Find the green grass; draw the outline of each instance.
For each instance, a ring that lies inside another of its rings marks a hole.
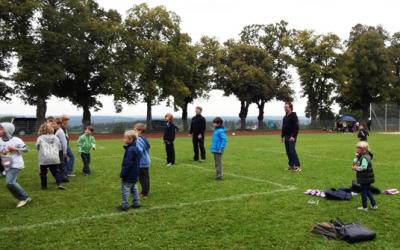
[[[215,249],[400,249],[400,228],[396,223],[400,217],[399,196],[377,196],[379,211],[360,212],[355,209],[360,205],[360,196],[348,202],[321,200],[318,206],[306,203],[312,198],[302,194],[307,188],[348,187],[355,176],[349,167],[354,154],[355,136],[348,134],[323,134],[319,135],[301,135],[298,144],[298,150],[304,169],[302,173],[292,173],[285,170],[287,159],[277,136],[229,137],[228,147],[224,159],[225,180],[221,182],[214,181],[213,162],[210,157],[204,164],[192,162],[191,140],[179,138],[176,143],[177,165],[170,169],[165,168],[163,145],[159,139],[152,139],[151,194],[150,198],[142,202],[142,209],[119,215],[114,208],[120,204],[120,187],[119,176],[122,148],[121,141],[98,141],[98,150],[92,154],[92,176],[84,177],[80,175],[82,164],[77,158],[76,169],[77,177],[73,178],[66,191],[58,191],[53,186],[47,191],[41,191],[37,166],[37,154],[33,150],[25,155],[26,169],[21,172],[20,182],[33,198],[33,202],[23,209],[15,209],[15,201],[2,184],[0,191],[0,249]],[[398,143],[400,136],[372,134],[370,140],[375,156],[374,164],[377,182],[376,186],[383,189],[399,186],[399,162]],[[378,236],[376,241],[354,245],[338,241],[328,241],[309,232],[317,222],[327,221],[338,217],[347,222],[360,222],[376,231]],[[50,185],[54,179],[49,175]]]

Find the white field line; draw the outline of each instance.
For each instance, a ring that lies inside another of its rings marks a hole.
[[[273,191],[250,193],[234,195],[226,197],[190,202],[173,204],[171,205],[157,206],[144,209],[135,210],[134,212],[118,212],[102,214],[85,217],[80,217],[72,219],[58,220],[50,221],[28,225],[5,227],[0,228],[0,233],[7,232],[14,232],[23,231],[46,227],[51,227],[58,226],[75,224],[107,218],[131,215],[155,211],[186,207],[201,205],[220,202],[241,200],[241,199],[259,196],[264,196],[270,194],[282,192],[288,192],[296,190],[296,188],[292,187],[290,188],[273,190]]]

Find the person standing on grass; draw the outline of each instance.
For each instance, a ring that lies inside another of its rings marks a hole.
[[[19,201],[16,207],[20,208],[24,206],[31,201],[30,197],[17,181],[17,178],[20,172],[24,167],[24,162],[22,154],[28,151],[26,144],[19,138],[13,136],[15,130],[15,126],[11,123],[0,123],[0,151],[1,161],[6,173],[6,184],[8,189],[13,196]]]
[[[61,148],[61,143],[57,136],[54,134],[54,130],[49,123],[45,123],[40,126],[38,133],[39,135],[36,142],[36,148],[39,152],[39,160],[40,172],[41,186],[43,190],[47,190],[48,187],[47,182],[47,174],[49,169],[55,179],[57,185],[59,189],[64,190],[65,188],[62,184],[62,182],[59,170],[60,161],[59,152]]]
[[[149,194],[150,188],[150,180],[149,169],[151,160],[150,159],[150,145],[148,141],[143,135],[143,134],[145,130],[145,124],[141,123],[136,123],[133,129],[137,132],[138,136],[136,144],[140,152],[139,171],[139,181],[141,185],[142,190],[140,194],[142,198],[147,198]]]
[[[84,134],[82,134],[79,138],[77,142],[78,151],[81,155],[81,158],[83,162],[83,172],[84,176],[87,176],[91,174],[90,164],[91,160],[90,150],[95,150],[96,146],[96,142],[94,137],[93,134],[94,130],[93,126],[87,126],[85,129]]]
[[[73,171],[75,159],[75,157],[71,149],[70,144],[70,140],[68,131],[67,127],[69,123],[70,119],[67,115],[63,115],[61,116],[62,124],[62,128],[66,136],[67,142],[67,160],[65,166],[65,170],[68,177],[73,177]]]
[[[293,110],[293,103],[287,102],[284,107],[286,115],[284,116],[283,121],[282,127],[281,140],[285,145],[285,147],[288,159],[288,169],[296,172],[300,172],[302,170],[298,156],[296,150],[296,146],[297,138],[299,131],[299,121],[297,115]]]
[[[368,211],[368,207],[367,203],[369,198],[371,203],[372,209],[378,209],[377,205],[372,192],[371,191],[371,186],[375,181],[374,173],[372,165],[372,160],[373,156],[369,149],[369,144],[365,141],[361,141],[356,144],[356,154],[354,159],[352,169],[356,172],[357,182],[361,185],[362,207],[357,208],[360,210]]]
[[[199,161],[199,148],[201,156],[200,161],[204,161],[206,158],[206,151],[204,145],[206,126],[206,121],[204,117],[202,115],[202,107],[197,106],[195,111],[196,115],[192,118],[191,122],[190,131],[190,135],[192,136],[192,140],[194,153],[194,161]]]
[[[168,167],[172,167],[175,163],[175,154],[174,143],[176,135],[176,132],[178,129],[173,122],[173,116],[170,112],[165,115],[166,126],[165,124],[163,138],[165,146],[167,158],[167,165]]]
[[[225,129],[223,126],[223,120],[219,117],[218,117],[213,120],[213,124],[214,130],[212,137],[211,152],[213,153],[214,157],[216,173],[216,180],[219,180],[218,181],[223,179],[223,173],[222,158],[227,142],[227,138]]]
[[[67,147],[68,147],[67,143],[67,139],[64,132],[62,128],[62,120],[58,118],[57,118],[55,119],[54,119],[52,123],[51,123],[56,135],[60,141],[61,145],[61,148],[59,152],[60,162],[59,168],[62,181],[62,182],[66,183],[69,182],[68,176],[65,171],[65,165],[67,157]]]
[[[366,141],[367,143],[368,139],[369,133],[367,129],[365,128],[365,124],[363,123],[361,123],[359,128],[358,135],[359,136],[357,136],[360,141]]]
[[[128,211],[130,207],[128,199],[129,199],[129,193],[133,194],[132,195],[133,201],[132,209],[136,209],[140,208],[140,202],[137,188],[136,184],[138,180],[139,170],[140,155],[140,151],[137,146],[136,142],[137,142],[138,135],[136,131],[131,130],[124,133],[124,147],[125,151],[123,159],[122,164],[120,175],[121,181],[121,195],[122,199],[121,206],[116,209],[123,212]]]

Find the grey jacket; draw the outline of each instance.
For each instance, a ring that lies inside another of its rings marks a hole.
[[[68,144],[66,136],[62,128],[59,128],[55,133],[55,134],[58,138],[60,141],[61,145],[61,149],[60,151],[62,150],[63,151],[63,155],[66,155],[67,154],[67,150]]]
[[[61,144],[59,138],[55,135],[43,135],[39,136],[36,143],[36,147],[39,152],[39,165],[56,165],[60,164],[60,161],[59,152],[61,149]]]

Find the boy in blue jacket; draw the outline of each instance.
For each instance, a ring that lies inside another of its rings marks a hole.
[[[125,152],[122,163],[122,167],[120,175],[121,181],[121,187],[122,201],[121,206],[117,208],[120,211],[129,211],[129,202],[128,200],[129,196],[129,192],[131,192],[133,199],[133,204],[132,208],[136,209],[140,208],[139,197],[137,188],[136,184],[138,180],[139,170],[140,152],[136,144],[137,136],[138,138],[137,132],[131,130],[124,133],[124,144]]]
[[[214,157],[216,172],[216,180],[222,180],[223,176],[222,169],[222,156],[224,152],[226,146],[227,140],[225,129],[223,126],[223,121],[220,117],[216,117],[213,121],[214,130],[212,138],[211,151],[213,153]]]
[[[139,173],[139,181],[142,189],[140,194],[142,199],[143,198],[147,198],[149,194],[150,188],[150,179],[149,170],[151,161],[150,156],[150,145],[147,139],[142,135],[145,130],[145,124],[141,123],[137,123],[136,125],[135,123],[134,129],[138,134],[137,142],[136,143],[140,151],[141,155],[140,154]]]

